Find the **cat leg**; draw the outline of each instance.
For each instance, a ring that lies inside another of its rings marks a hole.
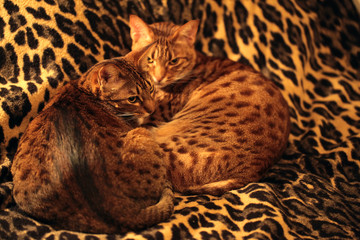
[[[249,181],[243,182],[245,181],[238,178],[233,178],[235,179],[229,179],[216,182],[214,182],[202,185],[192,186],[187,188],[183,191],[181,191],[185,194],[208,194],[212,195],[219,196],[223,194],[228,191],[240,188],[244,186]]]

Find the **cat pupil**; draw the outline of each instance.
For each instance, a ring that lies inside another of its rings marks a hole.
[[[130,103],[135,103],[137,101],[137,97],[135,96],[131,96],[133,97],[129,97],[128,100]]]
[[[173,58],[175,59],[172,59],[170,63],[172,64],[176,64],[178,62],[178,58]]]
[[[147,60],[148,62],[149,63],[153,63],[153,59],[150,57],[149,56]]]

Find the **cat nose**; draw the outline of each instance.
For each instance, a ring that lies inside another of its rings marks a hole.
[[[164,78],[164,74],[154,74],[153,78],[155,82],[160,83]]]
[[[153,77],[154,81],[158,83],[162,81],[164,79],[165,75],[165,71],[164,67],[160,66],[155,66],[154,73],[153,72]]]
[[[144,111],[145,110],[147,114],[146,113],[147,116],[151,114],[155,111],[155,102],[150,100],[147,100],[143,102]]]

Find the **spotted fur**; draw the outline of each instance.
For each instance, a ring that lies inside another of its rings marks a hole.
[[[21,139],[11,170],[14,185],[13,192],[15,202],[20,209],[36,219],[47,222],[55,228],[94,233],[121,233],[153,225],[169,218],[173,209],[173,193],[166,179],[166,170],[162,160],[161,150],[148,131],[142,128],[133,129],[138,126],[137,117],[145,117],[153,112],[155,107],[152,92],[152,82],[147,81],[124,59],[104,60],[95,65],[80,78],[63,87],[39,115],[32,120]]]
[[[150,1],[110,0],[56,1],[50,0],[32,1],[30,7],[27,1],[0,0],[0,147],[1,151],[0,192],[0,239],[185,239],[357,239],[360,234],[359,181],[360,177],[359,88],[359,16],[351,0],[303,1],[223,1],[209,0]],[[122,235],[100,235],[56,230],[16,210],[12,197],[12,181],[8,170],[19,140],[30,119],[34,118],[64,82],[78,77],[97,61],[127,53],[132,45],[128,25],[129,14],[134,14],[149,23],[166,21],[181,25],[193,19],[200,19],[196,48],[207,55],[222,57],[251,65],[270,79],[280,90],[290,108],[291,128],[288,146],[280,161],[270,168],[263,178],[240,189],[230,191],[219,197],[176,194],[175,212],[169,220],[142,231],[132,232]]]
[[[152,130],[156,140],[166,153],[165,161],[168,167],[168,174],[175,190],[182,192],[202,194],[206,193],[220,195],[229,190],[239,188],[251,182],[258,181],[269,167],[277,161],[285,149],[290,129],[289,113],[287,104],[276,86],[262,75],[246,65],[225,59],[209,57],[195,51],[194,44],[198,26],[198,21],[194,20],[180,26],[165,22],[148,25],[133,14],[130,18],[131,34],[133,41],[132,51],[127,56],[141,52],[141,57],[134,60],[135,65],[155,81],[157,108],[146,123],[155,126]]]

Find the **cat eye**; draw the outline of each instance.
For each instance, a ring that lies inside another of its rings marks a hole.
[[[137,101],[137,97],[135,96],[131,96],[133,97],[129,97],[128,100],[130,103],[135,103]]]
[[[171,60],[170,63],[171,64],[176,64],[177,63],[179,59],[177,58],[175,58]]]
[[[150,57],[147,58],[148,63],[153,63],[154,62],[152,58]]]

